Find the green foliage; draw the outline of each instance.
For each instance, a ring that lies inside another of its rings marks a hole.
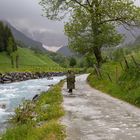
[[[140,22],[140,8],[134,5],[134,0],[106,0],[102,1],[96,0],[90,0],[86,1],[80,0],[50,0],[52,1],[45,0],[41,0],[41,2],[40,2],[42,6],[46,16],[50,19],[60,19],[64,17],[66,13],[70,13],[71,16],[69,22],[66,23],[65,28],[66,35],[68,36],[69,40],[69,46],[79,52],[83,54],[88,53],[94,53],[94,54],[99,65],[102,61],[101,48],[103,47],[110,46],[114,46],[120,43],[121,39],[121,36],[117,33],[115,29],[117,25],[123,24],[129,28],[131,24],[132,25],[134,26],[139,24]]]
[[[99,26],[100,30],[98,34],[98,35],[93,34],[92,24],[90,20],[91,20],[90,13],[84,13],[84,9],[82,10],[81,8],[77,8],[74,12],[70,21],[65,24],[65,30],[66,34],[69,38],[69,46],[76,51],[80,52],[80,53],[84,54],[88,53],[89,54],[93,54],[94,50],[95,46],[96,47],[95,43],[98,43],[98,46],[99,48],[109,46],[115,46],[119,44],[121,40],[121,35],[117,33],[114,26],[108,23],[109,24],[104,24]],[[96,37],[96,41],[95,39]],[[88,21],[90,22],[87,22]]]
[[[17,126],[11,129],[8,129],[4,135],[3,135],[1,139],[4,140],[38,140],[38,135],[40,135],[36,132],[37,130],[37,129],[32,127],[30,124],[25,124],[27,125],[23,125]]]
[[[15,47],[15,43],[13,38],[11,37],[8,38],[7,49],[6,49],[9,56],[14,52],[15,52],[14,47]]]
[[[92,55],[88,55],[85,57],[86,61],[86,65],[89,69],[89,67],[93,67],[96,61],[95,62],[95,57]]]
[[[2,22],[0,22],[0,52],[6,50],[6,48],[4,40],[4,34],[5,30],[4,32],[4,26]]]
[[[70,64],[69,62],[70,67],[74,67],[77,63],[76,59],[73,57],[70,58]]]
[[[97,73],[93,73],[88,77],[88,81],[91,86],[96,88],[106,93],[107,93],[112,96],[128,102],[139,107],[140,107],[140,81],[140,69],[136,67],[134,63],[128,59],[130,57],[128,56],[127,58],[129,65],[130,68],[123,71],[119,63],[111,62],[109,62],[103,65],[101,69],[101,72],[103,79],[97,77],[96,74]],[[112,80],[112,82],[110,81],[108,75],[107,77],[107,73],[109,73]],[[116,66],[117,68],[117,78],[116,75]]]
[[[47,92],[43,92],[40,96],[38,100],[36,102],[28,101],[24,102],[23,105],[16,109],[16,113],[12,119],[11,124],[12,122],[12,128],[9,128],[2,136],[1,140],[48,140],[64,140],[65,136],[65,133],[64,128],[59,122],[59,118],[63,116],[64,115],[64,111],[61,104],[62,104],[63,98],[61,94],[61,88],[63,84],[63,82],[62,82],[55,86]]]
[[[92,67],[93,68],[89,68],[85,71],[88,73],[93,73],[94,72],[94,68]]]
[[[36,113],[34,112],[35,108],[35,106],[32,102],[27,100],[28,101],[24,101],[22,105],[20,105],[17,109],[16,107],[15,114],[11,117],[13,118],[9,121],[12,123],[20,125],[25,124],[33,123],[35,121],[31,119],[35,118]]]
[[[140,81],[139,83],[140,79],[140,69],[136,67],[134,67],[134,65],[129,63],[129,67],[130,67],[127,71],[123,72],[121,76],[120,77],[119,81],[120,81],[119,85],[121,86],[123,90],[125,90],[129,92],[131,92],[131,90],[136,89],[140,87]],[[123,88],[122,86],[123,84]]]
[[[60,72],[62,68],[56,63],[49,58],[47,54],[36,53],[33,51],[29,49],[22,48],[18,48],[18,51],[16,51],[10,55],[13,57],[14,61],[16,61],[16,56],[19,55],[19,67],[18,69],[14,68],[11,68],[11,57],[6,55],[8,54],[4,52],[2,52],[0,54],[0,72],[4,72],[17,71],[34,71],[32,72],[37,71],[56,71],[60,70]]]
[[[50,58],[55,62],[59,64],[60,66],[65,68],[69,67],[69,58],[57,53],[51,52],[47,52],[47,54],[49,57]]]
[[[13,36],[11,31],[9,27],[4,25],[3,22],[0,21],[0,52],[3,51],[7,51],[7,52],[10,56],[10,52],[11,53],[17,50],[17,47]]]

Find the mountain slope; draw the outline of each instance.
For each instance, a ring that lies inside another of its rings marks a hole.
[[[9,23],[4,21],[4,22],[11,30],[13,34],[15,39],[22,44],[25,44],[22,46],[24,46],[28,48],[39,50],[44,51],[46,51],[46,49],[42,47],[42,43],[34,40],[28,37],[24,34],[18,30]]]
[[[65,56],[70,56],[74,55],[74,51],[73,53],[67,46],[64,46],[60,48],[57,52],[57,53],[62,54]]]
[[[140,45],[140,36],[138,36],[133,44],[136,45]]]
[[[45,71],[50,69],[48,68],[60,68],[60,66],[53,61],[47,56],[49,55],[44,54],[36,53],[33,51],[29,49],[25,48],[18,48],[19,60],[19,70],[21,71],[28,70],[35,71],[33,70],[38,71]],[[11,61],[9,56],[4,52],[0,53],[0,71],[3,72],[10,71],[14,71],[17,69],[12,69],[11,66]]]

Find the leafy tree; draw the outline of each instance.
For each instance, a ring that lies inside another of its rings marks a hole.
[[[90,22],[88,22],[90,19],[91,18],[85,15],[84,15],[83,11],[80,8],[75,10],[75,13],[73,13],[72,17],[69,22],[65,24],[65,31],[67,35],[69,38],[69,46],[82,54],[85,54],[91,57],[92,57],[93,54],[93,52],[99,64],[102,60],[101,51],[101,47],[112,46],[118,45],[120,42],[122,38],[121,37],[116,31],[114,26],[110,24],[105,24],[100,26],[100,32],[97,36],[93,35],[93,33]],[[97,47],[94,45],[97,44]],[[96,37],[96,41],[95,39]],[[83,18],[84,17],[86,18]]]
[[[86,58],[86,66],[89,67],[93,67],[95,63],[95,58],[92,56],[91,55],[87,55]]]
[[[50,19],[63,19],[66,13],[70,13],[71,17],[70,21],[71,22],[66,24],[66,32],[70,40],[70,42],[74,43],[73,47],[74,49],[76,45],[80,47],[76,47],[76,50],[81,52],[84,51],[91,52],[95,54],[96,59],[99,65],[102,61],[101,48],[105,45],[111,44],[112,46],[113,42],[113,41],[115,37],[115,45],[116,43],[117,38],[121,38],[117,35],[116,34],[115,27],[119,25],[123,25],[127,28],[131,26],[131,25],[134,26],[138,24],[140,20],[140,8],[134,5],[134,0],[81,0],[41,0],[41,5],[43,6],[46,16]],[[69,33],[69,27],[73,31]],[[74,40],[74,39],[77,39],[75,45]],[[111,40],[111,35],[113,36],[113,40]],[[87,42],[87,45],[85,45],[85,41]],[[77,35],[78,33],[78,37],[74,37]],[[75,31],[75,27],[76,29],[76,34]]]
[[[17,46],[11,31],[9,27],[4,25],[3,22],[0,21],[0,51],[7,51],[10,56],[10,52],[11,53],[17,50]]]
[[[4,37],[4,26],[2,22],[0,22],[0,52],[5,50]]]
[[[120,48],[116,49],[113,53],[113,58],[115,61],[119,61],[123,60],[123,59],[125,55],[125,50],[123,48]]]
[[[19,55],[17,53],[16,58],[16,67],[18,70],[19,66]]]
[[[77,63],[76,59],[73,57],[71,57],[70,60],[70,65],[69,63],[70,67],[74,67]]]
[[[7,49],[6,49],[9,56],[13,51],[14,43],[14,41],[12,37],[11,37],[9,37],[8,40],[7,45]]]
[[[4,41],[6,51],[9,43],[9,38],[12,38],[13,36],[11,31],[8,26],[5,26],[4,29]]]
[[[9,56],[10,56],[11,60],[11,63],[13,69],[14,67],[14,62],[16,51],[14,50],[15,44],[14,39],[11,37],[9,37],[8,40],[7,49],[6,49]]]

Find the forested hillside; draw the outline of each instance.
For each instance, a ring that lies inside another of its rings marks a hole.
[[[23,44],[21,45],[27,47],[25,48],[37,49],[39,51],[43,51],[41,52],[46,51],[48,51],[42,47],[42,43],[34,40],[24,34],[20,31],[18,30],[9,23],[8,22],[4,22],[5,25],[8,26],[12,33],[17,43],[18,41],[18,44]]]
[[[0,52],[5,51],[9,54],[7,55],[11,55],[11,53],[16,51],[17,49],[16,43],[12,33],[9,27],[4,25],[3,22],[0,21]]]
[[[4,72],[11,71],[19,70],[23,71],[28,70],[34,71],[33,70],[43,71],[48,70],[55,67],[60,68],[58,64],[57,64],[52,60],[49,58],[47,54],[38,52],[38,50],[33,50],[27,49],[31,46],[27,46],[27,48],[20,48],[23,47],[22,44],[23,43],[17,43],[13,35],[11,30],[7,25],[2,22],[0,22],[0,72]]]
[[[37,71],[37,70],[41,71],[45,70],[44,71],[48,70],[47,71],[51,69],[55,70],[55,68],[60,68],[60,66],[48,57],[48,55],[37,53],[36,53],[33,51],[29,49],[23,48],[19,48],[18,46],[18,50],[17,53],[19,57],[18,64],[18,68],[16,68],[16,64],[14,62],[14,68],[12,68],[11,61],[10,55],[9,57],[6,52],[0,52],[0,72],[13,71],[17,70],[24,71]]]

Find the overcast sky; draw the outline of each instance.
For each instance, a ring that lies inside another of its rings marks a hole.
[[[34,31],[47,32],[53,34],[51,33],[58,34],[63,34],[63,21],[59,22],[51,21],[46,18],[40,15],[42,15],[43,14],[42,9],[42,7],[38,4],[39,0],[0,0],[0,18],[8,21],[14,26],[18,29],[23,30],[27,30],[30,32]],[[136,2],[139,6],[140,4],[140,0],[136,0]]]
[[[42,12],[41,8],[43,8],[37,3],[40,1],[36,0],[0,0],[0,18],[8,20],[11,23],[19,28],[29,28],[29,30],[39,30],[43,31],[44,30],[48,30],[48,32],[62,32],[63,30],[63,23],[61,22],[56,22],[47,20],[47,18],[41,16],[43,12]]]

